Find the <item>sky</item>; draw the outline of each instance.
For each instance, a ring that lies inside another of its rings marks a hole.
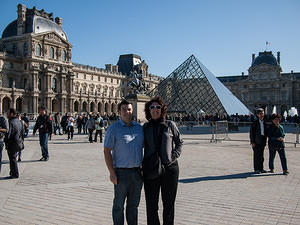
[[[281,51],[281,65],[283,72],[300,72],[300,0],[253,0],[249,1],[235,0],[89,0],[82,1],[64,0],[0,0],[0,29],[1,35],[6,26],[17,18],[17,4],[21,3],[30,8],[34,6],[47,12],[53,12],[54,17],[61,17],[63,21],[63,28],[68,37],[68,41],[72,44],[72,61],[78,63],[104,68],[106,64],[117,64],[119,55],[133,53],[141,56],[149,66],[149,72],[161,76],[166,77],[193,53],[211,72],[218,76],[240,75],[243,71],[247,75],[252,59],[252,55],[266,50],[272,51],[276,58],[277,51]],[[266,46],[266,41],[270,42],[270,46]]]

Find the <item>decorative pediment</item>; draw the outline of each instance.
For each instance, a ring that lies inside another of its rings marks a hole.
[[[72,46],[69,42],[65,40],[61,37],[55,32],[51,31],[51,32],[40,33],[35,37],[39,37],[45,41],[47,41],[53,43],[60,44],[64,44],[69,46],[72,47]]]

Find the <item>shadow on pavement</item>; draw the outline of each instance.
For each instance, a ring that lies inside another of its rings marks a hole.
[[[80,141],[82,142],[78,141],[78,142],[70,140],[72,141],[70,141],[66,140],[65,142],[55,142],[57,141],[53,142],[48,142],[48,144],[76,144],[89,143],[88,141],[82,141],[84,142]],[[93,142],[93,143],[97,143],[96,142]],[[101,142],[97,142],[98,143],[99,143]]]
[[[6,180],[19,179],[17,178],[12,178],[9,176],[5,176],[7,177],[0,177],[0,181],[2,180]]]
[[[257,177],[268,176],[272,176],[283,175],[281,174],[273,174],[267,173],[261,174],[257,174],[253,172],[245,172],[247,173],[242,173],[226,175],[217,176],[213,176],[199,177],[193,178],[179,179],[179,182],[182,183],[192,183],[204,181],[219,180],[236,179],[245,179],[249,177]]]

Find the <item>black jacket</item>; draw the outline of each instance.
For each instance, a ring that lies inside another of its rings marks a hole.
[[[265,122],[263,122],[264,124],[264,135],[261,135],[261,131],[260,127],[259,120],[255,120],[252,124],[250,130],[250,140],[251,144],[267,145],[266,144],[266,138],[267,126]]]
[[[179,130],[176,125],[173,121],[161,121],[160,124],[161,128],[160,137],[160,146],[156,146],[157,141],[154,136],[154,123],[150,122],[144,124],[144,160],[148,160],[146,159],[153,154],[158,151],[161,158],[162,164],[167,165],[172,164],[180,156],[182,148],[182,144],[183,142],[180,136]]]
[[[48,115],[39,115],[36,122],[35,127],[34,125],[33,133],[36,133],[37,129],[39,130],[39,133],[47,133],[51,134],[52,132],[52,121],[51,123],[50,119]]]
[[[23,141],[24,135],[24,128],[22,122],[16,117],[14,118],[9,119],[9,128],[5,141],[6,145],[6,149],[11,152],[16,152],[21,151],[24,147]]]

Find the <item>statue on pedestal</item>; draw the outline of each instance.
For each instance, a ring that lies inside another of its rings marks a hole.
[[[131,71],[128,77],[130,78],[130,82],[126,85],[129,87],[133,90],[134,94],[144,94],[146,90],[145,83],[143,76],[143,73],[139,74],[135,71]]]

